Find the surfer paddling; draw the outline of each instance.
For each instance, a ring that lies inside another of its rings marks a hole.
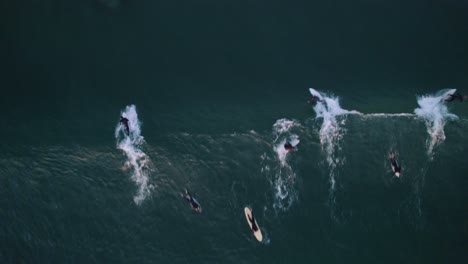
[[[248,208],[250,207],[245,207],[244,210],[244,214],[245,212],[246,219],[251,230],[252,230],[255,237],[259,242],[262,242],[263,238],[260,228],[253,214],[252,209]]]
[[[195,210],[197,212],[201,212],[201,208],[199,204],[197,202],[190,194],[187,189],[185,189],[185,193],[184,197],[188,200],[191,205],[194,211]]]
[[[124,130],[127,136],[129,136],[129,120],[126,118],[122,116],[120,118],[120,124],[124,126]]]
[[[395,176],[400,177],[401,171],[401,167],[399,166],[398,165],[395,159],[395,155],[392,153],[389,158],[391,163],[392,169],[395,174]]]
[[[258,231],[258,227],[257,227],[255,219],[253,213],[253,211],[251,211],[249,216],[248,214],[247,217],[251,225],[251,228],[253,232],[257,232]]]
[[[286,142],[284,145],[285,150],[289,151],[288,152],[295,149],[295,148],[290,142]]]

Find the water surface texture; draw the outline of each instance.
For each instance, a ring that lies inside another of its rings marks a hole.
[[[55,0],[5,0],[0,5],[0,102],[2,109],[0,156],[0,263],[373,263],[466,263],[468,259],[468,193],[468,101],[447,103],[443,100],[452,92],[468,93],[468,4],[466,0],[430,1],[257,1]],[[250,231],[244,215],[244,207],[251,206],[264,236],[260,244]],[[187,188],[204,209],[198,214],[180,194]],[[403,170],[400,179],[393,175],[388,156],[393,152]],[[129,119],[130,136],[126,135],[119,122],[121,114]],[[283,146],[289,141],[296,148],[288,153]],[[306,102],[314,95],[321,100],[316,105]]]

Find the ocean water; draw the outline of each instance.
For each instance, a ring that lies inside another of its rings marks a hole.
[[[0,263],[450,263],[464,263],[468,258],[467,158],[468,102],[443,102],[447,95],[456,91],[468,95],[468,2],[464,0],[434,1],[230,1],[142,1],[119,0],[49,1],[10,0],[0,3],[0,83],[2,112],[0,154]],[[252,207],[264,237],[260,244],[250,231],[242,209]],[[187,187],[204,209],[197,214],[182,196]],[[400,179],[394,176],[387,156],[394,152],[403,171]],[[131,134],[127,137],[118,122],[121,115],[128,117]],[[315,106],[306,102],[313,94],[322,99]],[[284,151],[285,141],[297,146],[291,153]]]

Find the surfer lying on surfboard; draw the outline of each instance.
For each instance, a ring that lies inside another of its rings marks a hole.
[[[185,197],[190,203],[193,209],[194,210],[198,212],[201,212],[201,208],[197,201],[191,196],[187,189],[185,189]]]
[[[129,135],[129,123],[128,125],[129,120],[126,118],[122,116],[120,118],[120,124],[124,126],[124,132],[125,132],[128,137]]]
[[[259,242],[261,242],[263,241],[263,237],[259,226],[252,212],[252,209],[248,208],[250,207],[245,207],[244,210],[247,222],[255,237]]]
[[[399,177],[401,173],[401,167],[399,166],[398,165],[395,159],[395,155],[392,153],[389,158],[390,158],[390,162],[391,162],[392,169],[396,176]]]
[[[253,211],[251,211],[251,216],[252,217],[248,216],[248,219],[252,225],[252,228],[251,228],[253,232],[259,231],[258,230],[258,228],[255,222],[255,217],[254,219]]]

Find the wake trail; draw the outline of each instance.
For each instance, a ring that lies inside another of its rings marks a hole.
[[[154,187],[149,182],[149,175],[153,168],[150,158],[146,154],[142,149],[142,147],[145,143],[143,136],[141,134],[141,123],[139,119],[134,105],[129,105],[121,113],[122,116],[128,119],[129,131],[129,135],[127,136],[122,125],[118,123],[115,129],[115,136],[118,149],[122,150],[126,154],[127,159],[122,170],[130,170],[132,180],[138,187],[137,193],[134,197],[134,202],[138,205],[150,194],[150,190]]]
[[[366,117],[416,117],[416,114],[406,113],[370,113],[368,114],[360,114],[361,116]]]
[[[309,92],[320,100],[314,105],[314,110],[316,114],[316,119],[322,119],[322,123],[319,134],[320,142],[323,150],[326,156],[326,160],[330,170],[330,177],[331,191],[334,191],[336,182],[335,175],[336,167],[344,161],[343,157],[339,156],[340,142],[345,134],[345,129],[341,127],[346,121],[345,117],[350,114],[363,115],[362,113],[353,110],[351,111],[343,109],[340,106],[338,97],[329,96],[324,93],[316,91],[315,89],[309,88]]]

